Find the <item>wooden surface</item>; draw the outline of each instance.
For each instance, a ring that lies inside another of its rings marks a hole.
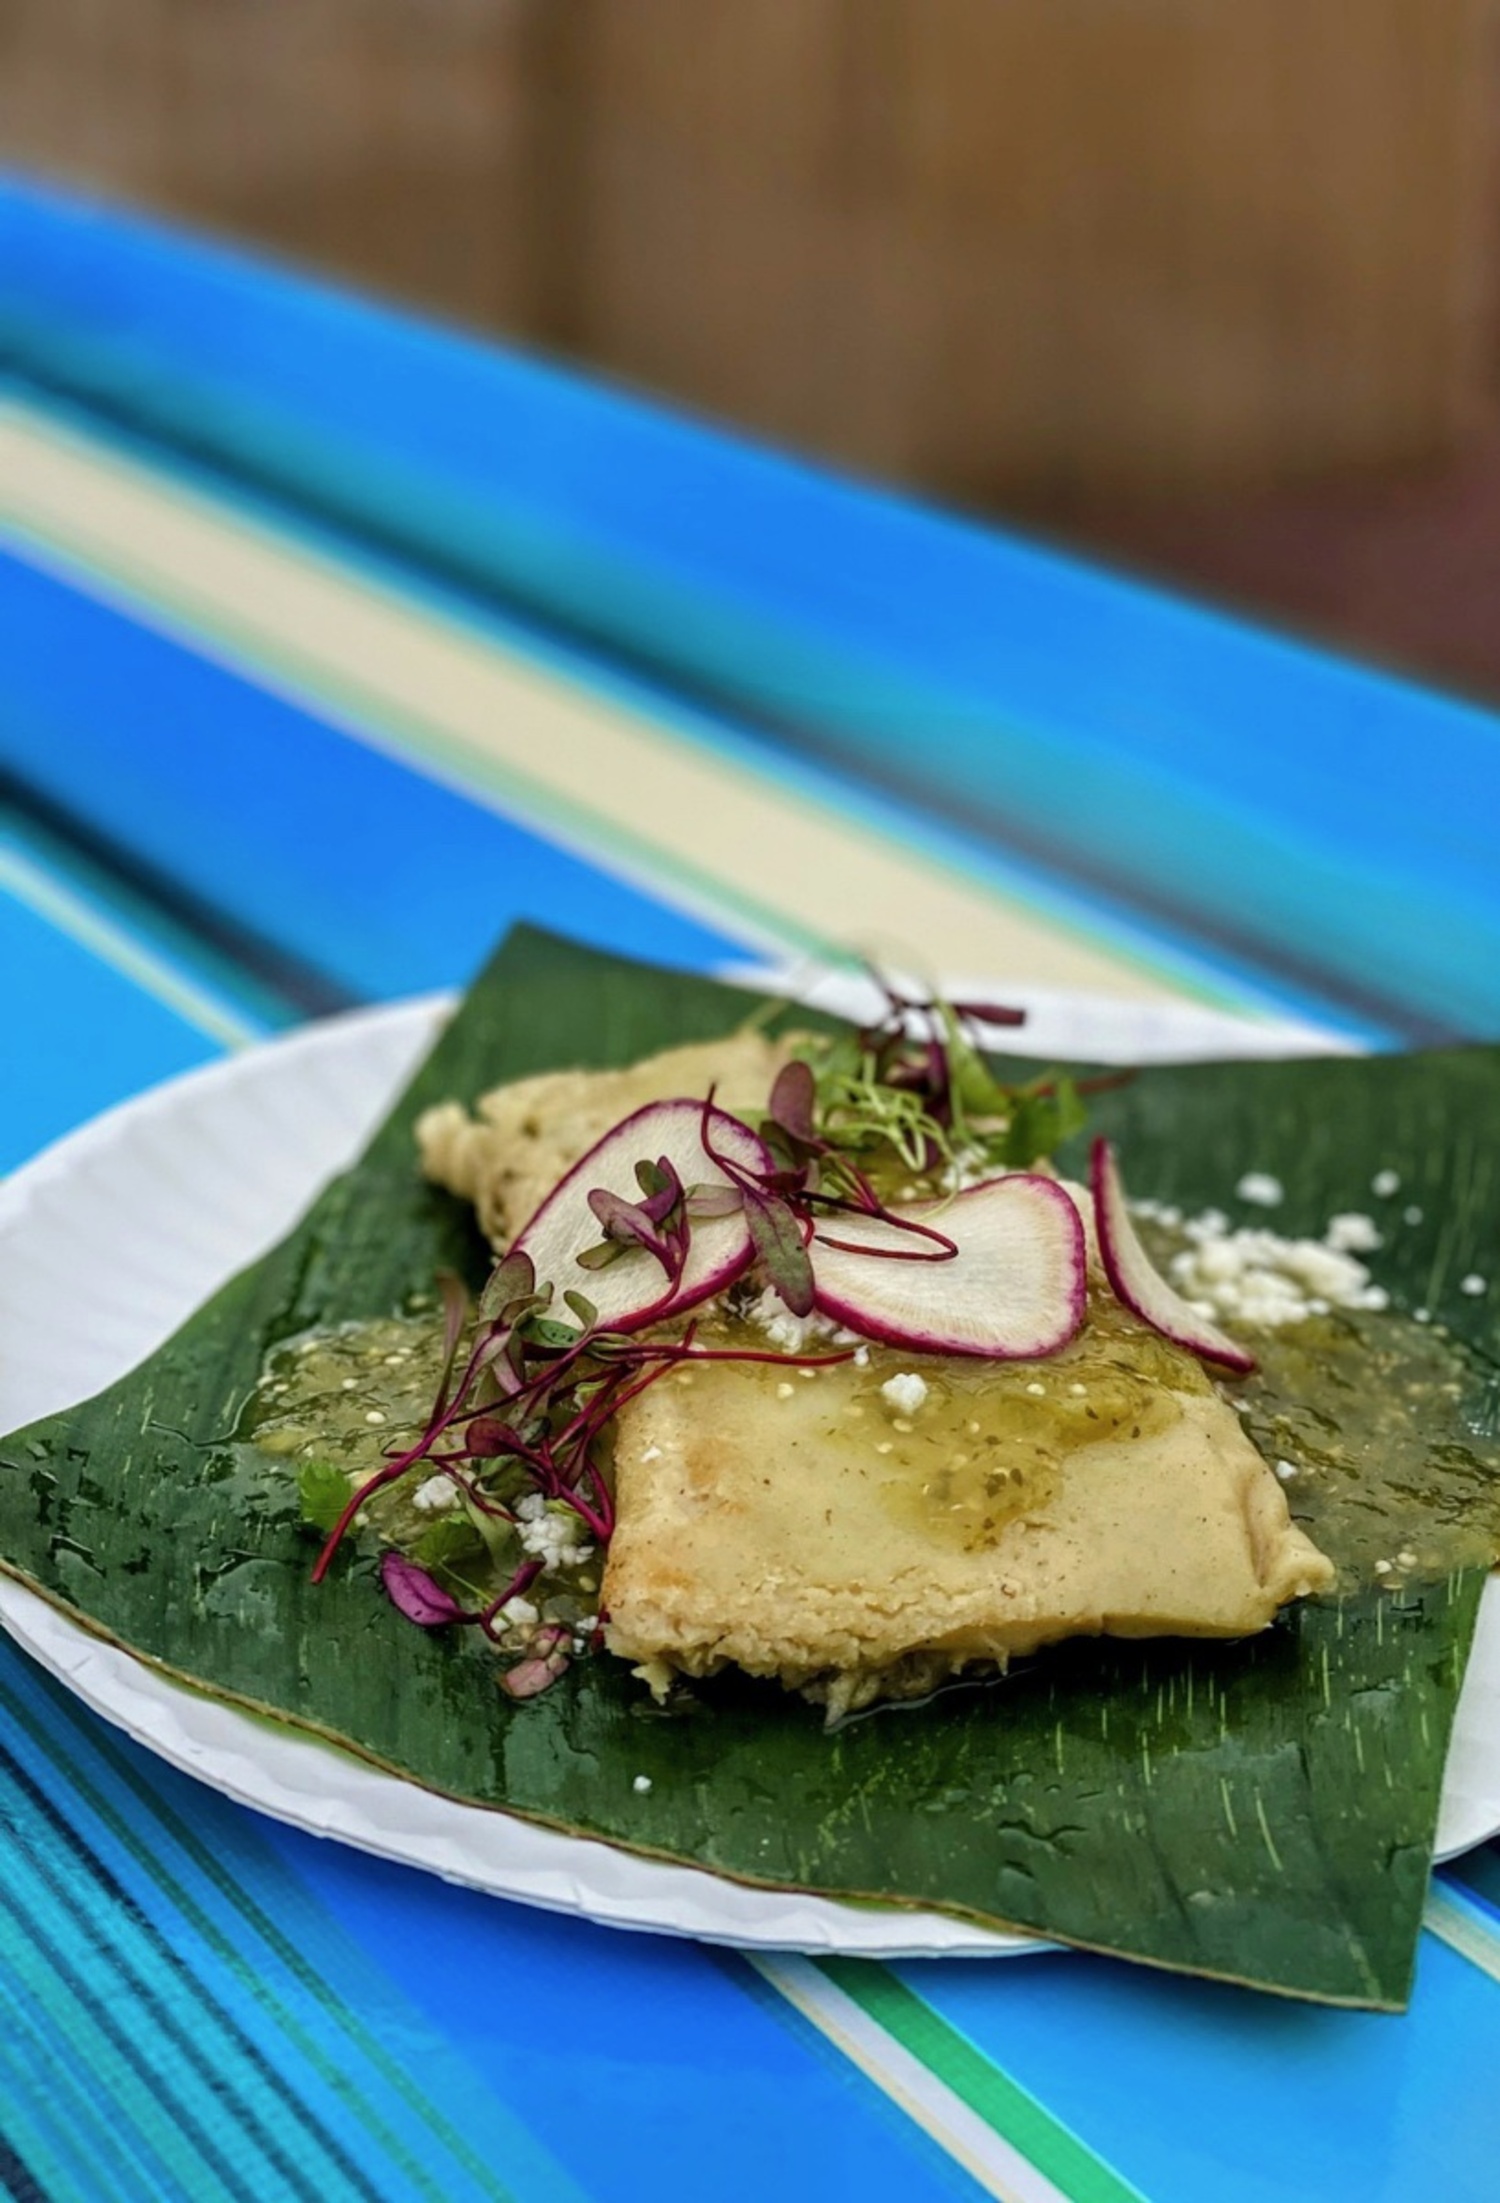
[[[1459,444],[1488,384],[1493,0],[689,0],[297,0],[10,0],[0,19],[0,139],[7,156],[246,235],[455,317],[543,343],[801,447],[969,500],[1062,514],[1094,500],[1310,479],[1432,458]]]
[[[0,146],[3,157],[257,242],[474,324],[513,329],[526,325],[530,284],[527,174],[535,109],[524,52],[533,9],[522,0],[292,0],[4,0],[0,8]]]

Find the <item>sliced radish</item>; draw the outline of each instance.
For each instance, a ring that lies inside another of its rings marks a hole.
[[[604,1234],[588,1196],[600,1189],[635,1204],[642,1200],[635,1165],[669,1161],[688,1191],[697,1186],[731,1187],[734,1182],[703,1146],[705,1107],[701,1101],[685,1099],[649,1103],[612,1129],[563,1177],[512,1243],[531,1258],[539,1282],[553,1285],[555,1314],[565,1319],[564,1292],[576,1291],[595,1306],[601,1327],[631,1330],[679,1312],[727,1287],[750,1264],[754,1244],[743,1211],[693,1219],[686,1264],[675,1288],[659,1260],[643,1248],[629,1247],[603,1269],[580,1265],[578,1255],[599,1245]],[[716,1150],[750,1173],[758,1175],[775,1167],[768,1148],[748,1126],[722,1110],[708,1109],[709,1136]]]
[[[1255,1369],[1255,1358],[1242,1345],[1197,1312],[1155,1268],[1140,1241],[1130,1217],[1125,1188],[1110,1141],[1098,1137],[1092,1147],[1091,1175],[1101,1255],[1107,1276],[1118,1298],[1146,1323],[1173,1342],[1242,1374]]]
[[[1075,1335],[1084,1317],[1087,1253],[1082,1222],[1068,1193],[1052,1179],[1019,1173],[981,1183],[944,1201],[916,1203],[894,1212],[944,1235],[958,1251],[949,1259],[909,1259],[917,1251],[938,1252],[933,1243],[880,1218],[841,1213],[820,1218],[810,1250],[816,1307],[869,1339],[925,1350],[1006,1359],[1032,1358],[1055,1353]]]

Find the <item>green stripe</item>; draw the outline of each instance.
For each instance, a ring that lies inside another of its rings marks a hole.
[[[882,1965],[868,1960],[831,1958],[815,1961],[820,1971],[994,2131],[1075,2203],[1145,2203],[1142,2192],[1121,2177],[1063,2124]]]

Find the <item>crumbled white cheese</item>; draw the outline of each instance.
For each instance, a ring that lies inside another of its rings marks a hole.
[[[578,1518],[567,1508],[550,1509],[543,1499],[540,1512],[522,1512],[529,1500],[541,1496],[528,1494],[517,1505],[517,1533],[523,1549],[531,1557],[541,1559],[549,1569],[579,1565],[591,1556],[594,1547],[583,1535]]]
[[[1341,1213],[1330,1219],[1324,1235],[1325,1244],[1336,1251],[1346,1253],[1361,1253],[1377,1250],[1383,1243],[1381,1235],[1370,1216],[1357,1213]]]
[[[501,1618],[506,1626],[517,1629],[530,1630],[536,1627],[540,1618],[539,1609],[535,1604],[521,1597],[512,1597],[501,1611]]]
[[[1388,1295],[1371,1281],[1369,1271],[1352,1253],[1331,1244],[1288,1239],[1262,1227],[1228,1230],[1218,1211],[1210,1211],[1184,1225],[1188,1243],[1168,1263],[1169,1277],[1197,1313],[1209,1318],[1230,1318],[1270,1328],[1295,1322],[1329,1307],[1375,1310],[1388,1306]]]
[[[534,1522],[541,1519],[545,1512],[546,1504],[544,1496],[538,1492],[529,1492],[524,1494],[516,1501],[514,1512],[520,1522]]]
[[[800,1317],[792,1313],[774,1291],[767,1287],[747,1309],[747,1319],[763,1331],[772,1346],[781,1352],[791,1354],[801,1353],[834,1337],[838,1328],[831,1320],[816,1312]]]
[[[632,1788],[636,1794],[645,1794],[650,1792],[653,1786],[652,1778],[643,1774],[639,1774],[633,1778]]]
[[[1253,1205],[1272,1207],[1279,1206],[1285,1196],[1281,1181],[1269,1173],[1253,1171],[1242,1175],[1235,1188],[1238,1198]]]
[[[918,1412],[928,1397],[929,1388],[927,1382],[918,1372],[902,1372],[891,1377],[881,1387],[882,1398],[901,1416],[911,1416]]]
[[[1465,1294],[1476,1297],[1484,1295],[1488,1290],[1486,1279],[1477,1273],[1469,1273],[1460,1282],[1459,1290]]]
[[[1371,1189],[1379,1198],[1390,1198],[1400,1189],[1401,1181],[1399,1173],[1392,1169],[1387,1168],[1377,1172],[1371,1183]]]
[[[795,1392],[795,1387],[791,1382],[781,1381],[776,1385],[776,1394],[778,1398],[784,1400],[792,1398]]]
[[[1280,1480],[1284,1482],[1293,1480],[1299,1472],[1296,1464],[1286,1459],[1278,1459],[1275,1464],[1275,1472]]]
[[[459,1496],[457,1488],[449,1477],[444,1474],[436,1474],[428,1479],[412,1493],[412,1504],[417,1510],[423,1512],[439,1512],[450,1508],[456,1504]]]

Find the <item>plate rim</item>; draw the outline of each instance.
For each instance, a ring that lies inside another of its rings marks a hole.
[[[741,1883],[703,1869],[631,1853],[598,1839],[563,1834],[495,1808],[448,1799],[311,1735],[281,1730],[199,1692],[91,1631],[12,1576],[0,1574],[0,1626],[82,1702],[180,1771],[279,1821],[494,1895],[628,1930],[673,1934],[742,1948],[895,1958],[1032,1955],[1058,1946],[935,1912],[846,1905],[839,1900]],[[175,1109],[195,1111],[287,1067],[387,1045],[394,1054],[379,1095],[365,1096],[351,1155],[385,1111],[458,998],[446,991],[350,1010],[309,1023],[147,1087],[53,1141],[0,1185],[0,1247],[43,1195]],[[1129,1016],[1144,1006],[1133,998],[1018,988],[1072,1014]],[[1494,1824],[1440,1831],[1439,1860],[1500,1833],[1499,1795],[1485,1802]],[[1273,1019],[1240,1020],[1263,1044],[1281,1030],[1289,1053],[1308,1053],[1314,1029]],[[1201,1005],[1176,1001],[1150,1004],[1152,1014],[1189,1037]],[[1483,1607],[1487,1635],[1500,1666],[1499,1577],[1487,1586]],[[329,1173],[309,1166],[298,1199],[299,1213]],[[331,1794],[313,1778],[318,1804],[310,1802],[308,1776],[341,1770]],[[739,966],[732,981],[764,987],[767,974]],[[1224,1012],[1206,1017],[1222,1053]],[[256,1254],[240,1249],[226,1275]],[[1329,1036],[1329,1052],[1348,1048],[1341,1036]],[[498,1840],[500,1863],[491,1862],[489,1837]]]

